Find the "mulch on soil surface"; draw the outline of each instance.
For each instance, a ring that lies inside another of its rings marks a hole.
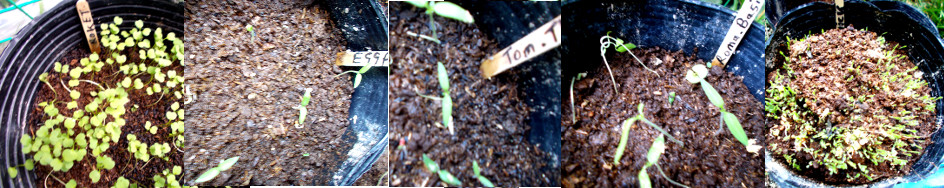
[[[430,41],[407,35],[407,31],[430,36],[429,17],[420,10],[404,3],[390,3],[390,25],[392,57],[390,79],[390,144],[391,182],[391,186],[448,186],[435,175],[427,170],[422,161],[422,154],[426,154],[442,168],[454,175],[466,186],[482,186],[474,177],[471,161],[476,160],[483,169],[482,174],[497,186],[509,187],[553,185],[560,181],[558,171],[542,172],[542,168],[548,166],[550,156],[526,141],[526,132],[530,129],[526,121],[531,110],[522,100],[527,98],[519,88],[516,80],[529,78],[521,77],[513,70],[487,80],[482,78],[479,67],[481,60],[500,49],[475,26],[440,17],[435,17],[439,34],[440,45]],[[447,128],[436,126],[442,124],[441,103],[418,95],[442,96],[442,92],[437,79],[436,61],[445,64],[450,79],[455,135],[450,134]],[[402,138],[405,145],[398,144]],[[402,146],[406,149],[395,149]]]
[[[353,90],[349,75],[333,78],[343,70],[333,64],[336,53],[344,50],[344,42],[323,8],[292,1],[194,1],[188,2],[186,13],[188,62],[192,62],[185,75],[192,92],[197,94],[196,102],[186,105],[188,115],[186,136],[188,141],[184,182],[190,184],[202,172],[216,165],[222,159],[239,156],[241,160],[232,168],[206,184],[219,185],[327,185],[338,166],[344,159],[352,144],[340,139],[349,125],[348,114],[351,94]],[[303,128],[293,127],[299,112],[291,107],[298,105],[305,88],[313,88],[307,118]],[[254,25],[257,36],[253,41],[244,27],[248,24]]]
[[[931,143],[927,137],[940,127],[934,121],[933,99],[923,100],[917,96],[929,96],[930,89],[925,84],[909,90],[905,85],[909,82],[922,82],[923,74],[907,56],[905,49],[896,49],[897,44],[881,37],[876,33],[849,27],[842,29],[834,29],[810,36],[802,40],[793,40],[791,46],[778,49],[792,60],[785,64],[782,56],[777,56],[776,70],[768,70],[767,83],[768,90],[786,87],[795,90],[796,106],[796,114],[787,116],[788,107],[768,109],[771,113],[767,121],[771,122],[768,148],[776,159],[784,164],[788,164],[785,155],[789,155],[801,170],[797,173],[815,180],[836,184],[860,184],[903,175],[909,172],[913,163],[920,157],[924,147]],[[847,170],[839,169],[837,173],[830,173],[824,156],[815,157],[816,153],[831,153],[838,148],[842,156],[850,157],[841,162],[851,164]],[[894,134],[901,134],[894,126],[915,130],[916,138],[892,138]],[[870,159],[865,157],[878,150],[889,150],[891,154]],[[851,167],[852,163],[864,164],[871,177],[859,176],[860,166]],[[889,160],[895,156],[908,162],[902,165],[893,165]],[[893,149],[896,141],[902,141],[907,147]],[[894,117],[911,116],[913,121],[894,119]],[[768,102],[775,93],[768,91]],[[805,123],[809,123],[809,129],[799,127]],[[832,140],[847,140],[835,145]],[[903,150],[911,150],[917,153],[908,153]],[[852,150],[853,154],[842,152]],[[821,146],[821,141],[829,143]],[[789,165],[784,166],[797,170]]]
[[[669,178],[691,187],[758,187],[763,185],[764,173],[763,155],[750,153],[729,132],[727,128],[721,128],[719,109],[711,104],[699,85],[689,83],[683,78],[692,65],[705,63],[701,60],[680,52],[671,52],[656,48],[631,50],[658,75],[648,71],[627,53],[616,54],[609,61],[619,88],[619,94],[614,93],[611,79],[604,65],[576,83],[574,89],[577,122],[573,122],[569,89],[561,92],[566,96],[562,110],[563,174],[563,186],[568,187],[630,187],[638,185],[637,175],[646,160],[645,156],[654,139],[661,133],[648,125],[636,123],[630,129],[627,147],[619,166],[612,163],[620,138],[622,121],[638,114],[636,105],[643,104],[645,117],[684,143],[685,146],[666,140],[667,149],[658,162]],[[720,66],[713,66],[706,80],[714,86],[724,99],[726,109],[737,116],[749,138],[757,139],[758,145],[763,145],[764,122],[761,102],[756,101],[742,82],[743,78],[724,71]],[[654,184],[671,185],[656,169],[650,167],[649,175]],[[671,92],[675,92],[676,97],[671,105],[668,101]],[[563,78],[568,82],[572,78]]]
[[[91,149],[86,157],[77,163],[67,172],[53,172],[47,180],[47,174],[52,171],[52,167],[40,165],[37,161],[34,171],[37,176],[37,185],[43,187],[65,187],[56,178],[65,182],[74,179],[79,187],[111,187],[120,176],[140,185],[153,185],[153,176],[161,174],[163,170],[170,170],[175,166],[182,166],[182,159],[183,153],[172,148],[167,161],[154,157],[149,161],[142,161],[135,158],[127,151],[128,143],[126,138],[127,134],[133,134],[143,143],[149,144],[160,143],[168,143],[175,149],[174,137],[163,136],[171,133],[169,126],[161,126],[156,134],[151,134],[144,129],[145,122],[149,121],[154,125],[163,125],[168,122],[165,114],[174,102],[184,102],[181,100],[165,97],[161,99],[158,95],[148,96],[144,90],[128,89],[130,102],[126,105],[127,111],[122,117],[126,120],[126,124],[122,127],[122,135],[117,143],[113,142],[107,151],[101,154],[110,157],[115,161],[115,167],[110,170],[100,170],[101,175],[99,183],[92,183],[88,174],[96,168],[95,158],[91,154]],[[60,82],[64,83],[72,79],[66,74],[49,72],[48,81],[55,88],[56,92],[51,91],[47,85],[42,84],[29,115],[27,131],[30,135],[35,136],[35,131],[49,118],[37,104],[43,101],[72,101],[67,91]],[[118,71],[116,65],[113,69],[104,68],[99,72],[83,74],[80,79],[94,81],[109,89],[121,82],[113,77],[99,75],[113,75]],[[66,64],[73,68],[82,67],[78,60],[87,57],[92,53],[87,49],[76,48],[68,52],[59,62]],[[83,83],[76,87],[71,88],[83,94],[77,101],[79,107],[87,106],[94,98],[87,94],[99,90],[98,86]],[[59,110],[59,114],[67,114],[71,116],[76,109],[68,109],[65,102],[56,102],[56,106]],[[170,70],[184,72],[178,61],[173,64],[163,69],[165,74]],[[124,53],[131,60],[139,60],[136,52]],[[150,74],[143,74],[137,77],[130,77],[131,79],[140,78],[145,81],[150,80]],[[133,111],[129,110],[135,103],[141,107]],[[110,116],[105,122],[115,121]],[[74,134],[84,133],[78,131]]]

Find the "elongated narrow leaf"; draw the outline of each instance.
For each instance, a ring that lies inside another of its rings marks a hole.
[[[625,150],[626,145],[628,141],[629,132],[629,128],[636,120],[636,118],[631,118],[626,120],[625,120],[622,126],[621,135],[620,141],[615,154],[614,160],[613,162],[618,165],[620,164],[619,160],[620,160]]]
[[[647,154],[647,159],[649,164],[655,164],[657,163],[659,158],[666,148],[665,143],[665,136],[664,134],[660,134],[660,136],[655,139],[649,150]]]
[[[366,64],[366,65],[360,68],[357,72],[362,74],[367,72],[372,66],[371,64]]]
[[[434,173],[438,171],[439,170],[438,165],[425,154],[423,154],[423,161],[428,170],[429,170]]]
[[[427,1],[404,1],[414,6],[421,8],[427,8]]]
[[[435,13],[438,15],[449,18],[459,21],[467,23],[473,23],[474,20],[471,14],[465,9],[453,3],[444,1],[442,2],[436,2],[432,7]]]
[[[482,186],[485,187],[495,187],[495,186],[491,181],[484,177],[480,176],[477,177],[477,178],[480,183],[482,183]]]
[[[443,96],[442,101],[441,99],[442,109],[442,114],[443,122],[444,126],[450,129],[451,132],[453,124],[452,109],[452,101],[450,96]]]
[[[358,87],[362,79],[362,74],[355,74],[354,85],[353,87],[356,88]]]
[[[699,83],[701,83],[702,88],[709,99],[710,102],[716,106],[723,109],[724,105],[724,102],[722,98],[718,92],[706,81],[703,80]]]
[[[448,184],[456,186],[460,186],[462,184],[460,180],[448,172],[444,170],[438,171],[439,179]]]
[[[639,183],[640,187],[643,188],[650,188],[652,187],[651,182],[647,173],[646,168],[649,165],[645,165],[640,171],[638,175]]]
[[[473,171],[475,176],[480,176],[481,169],[478,165],[476,160],[475,162],[473,159]]]
[[[221,171],[217,168],[212,168],[210,169],[199,176],[195,181],[196,183],[200,183],[205,182],[211,180],[217,176],[220,172]]]
[[[722,110],[722,114],[725,122],[726,123],[729,130],[736,139],[746,146],[750,145],[749,144],[747,136],[740,123],[736,116],[733,114]]]
[[[230,168],[234,165],[235,165],[239,158],[240,157],[232,157],[221,162],[218,166],[219,170],[222,171],[228,170]]]
[[[443,93],[448,93],[449,91],[450,86],[448,78],[448,73],[444,66],[441,62],[437,62],[438,81],[443,91]]]
[[[631,43],[625,43],[621,45],[617,45],[616,51],[619,52],[625,52],[629,50],[637,48],[635,47],[637,46]]]

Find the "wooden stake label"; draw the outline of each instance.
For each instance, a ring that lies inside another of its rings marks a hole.
[[[729,29],[714,58],[712,61],[712,65],[719,65],[724,66],[729,61],[731,56],[735,53],[737,47],[752,24],[759,11],[764,7],[764,0],[747,0],[738,11],[734,21]]]
[[[85,0],[80,0],[76,2],[76,8],[79,14],[79,17],[82,24],[82,28],[85,34],[87,41],[92,52],[96,53],[100,53],[100,45],[97,31],[96,31],[93,18],[87,1]]]
[[[844,14],[843,10],[844,4],[844,0],[835,0],[836,12],[836,18],[837,28],[841,28],[844,27]]]
[[[358,52],[347,51],[343,52],[337,53],[337,58],[334,65],[341,66],[363,66],[367,65],[376,66],[383,66],[385,67],[389,65],[389,55],[388,51],[364,51]]]
[[[497,74],[509,69],[560,45],[561,41],[561,16],[557,17],[533,31],[521,39],[504,49],[484,60],[481,66],[484,78],[489,78]]]

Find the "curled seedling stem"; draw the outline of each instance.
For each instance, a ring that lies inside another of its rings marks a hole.
[[[617,52],[627,52],[638,62],[647,70],[654,73],[658,76],[660,75],[657,72],[649,68],[640,60],[630,50],[636,47],[633,43],[624,43],[622,39],[617,38],[609,36],[609,31],[606,35],[600,38],[600,42],[601,46],[600,45],[601,56],[603,59],[609,73],[614,86],[614,92],[618,93],[617,85],[615,81],[615,77],[613,76],[612,71],[605,56],[606,49],[613,45]],[[629,44],[628,46],[625,44]]]

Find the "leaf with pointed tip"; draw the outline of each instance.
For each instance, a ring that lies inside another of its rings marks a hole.
[[[436,14],[444,17],[453,19],[461,22],[468,23],[473,23],[474,19],[470,13],[465,9],[455,4],[450,2],[443,1],[441,2],[437,2],[433,5],[432,9]]]
[[[239,158],[240,157],[233,157],[220,162],[219,166],[218,164],[218,168],[222,171],[228,170],[230,168],[234,165],[235,165]]]
[[[724,108],[724,102],[722,98],[718,92],[706,81],[703,80],[700,82],[703,90],[707,96],[710,102],[723,110]]]
[[[749,144],[747,136],[740,123],[736,116],[730,112],[722,111],[723,118],[729,130],[736,139],[746,146],[750,145]]]
[[[448,172],[444,170],[442,170],[438,172],[438,173],[440,180],[451,185],[458,186],[459,186],[463,183],[460,180]]]
[[[661,134],[660,135],[660,136],[655,139],[649,150],[647,154],[647,160],[649,164],[655,164],[657,163],[659,158],[666,148],[665,143],[665,135]]]
[[[211,168],[199,176],[195,181],[196,183],[200,183],[205,182],[211,180],[217,176],[220,172],[221,171],[217,168]]]
[[[430,172],[437,172],[439,169],[437,164],[425,154],[424,153],[422,157],[425,165]]]

